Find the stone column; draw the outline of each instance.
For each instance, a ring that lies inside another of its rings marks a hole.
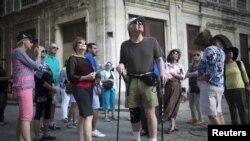
[[[56,55],[60,61],[60,69],[62,67],[64,62],[63,59],[63,46],[62,42],[63,44],[63,39],[61,31],[59,26],[57,25],[55,25],[55,43],[58,45],[59,49]]]

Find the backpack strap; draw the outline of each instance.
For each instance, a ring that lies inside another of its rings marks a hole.
[[[242,68],[241,65],[241,61],[236,61],[236,63],[241,73],[242,80],[244,81],[243,77],[242,73],[243,74]]]

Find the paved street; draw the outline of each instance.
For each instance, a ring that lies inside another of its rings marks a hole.
[[[164,141],[207,141],[207,125],[201,126],[194,126],[186,123],[190,118],[190,112],[188,106],[188,101],[182,103],[178,114],[177,121],[177,126],[179,130],[170,134],[164,134]],[[9,103],[6,110],[6,119],[9,123],[6,126],[0,127],[0,141],[15,141],[15,134],[16,120],[18,108],[12,101],[10,105]],[[104,114],[100,110],[99,115],[98,129],[107,135],[105,138],[93,138],[93,141],[116,141],[117,121],[104,122]],[[56,136],[58,141],[76,141],[77,139],[76,129],[67,129],[66,124],[61,122],[59,119],[59,106],[56,110],[56,116],[57,122],[62,129],[55,131],[50,132],[50,134]],[[123,108],[120,114],[120,124],[119,141],[132,141],[132,135],[130,121],[128,120],[129,114],[127,110]],[[229,113],[225,99],[223,99],[223,111],[225,118],[226,123],[229,123]],[[169,123],[165,122],[164,127],[166,130],[169,126]],[[161,134],[162,133],[158,132],[158,141],[162,140],[161,139]],[[142,137],[142,141],[148,140],[144,137]],[[208,120],[205,116],[205,121],[208,122]],[[34,133],[32,132],[32,138],[34,137]]]

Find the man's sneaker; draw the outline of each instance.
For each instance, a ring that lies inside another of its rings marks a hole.
[[[92,135],[93,137],[97,137],[101,138],[106,136],[106,135],[102,133],[96,129],[97,130],[92,131]]]
[[[52,125],[51,126],[50,124],[49,129],[53,131],[53,130],[60,129],[62,128],[60,127],[59,127],[54,124]]]
[[[56,137],[52,136],[42,136],[40,140],[42,141],[45,140],[56,140]]]
[[[9,122],[2,121],[0,122],[0,126],[4,126]]]
[[[69,129],[76,129],[77,127],[75,123],[70,123],[65,126]]]
[[[64,123],[68,123],[69,122],[68,119],[69,118],[65,118],[60,120]]]

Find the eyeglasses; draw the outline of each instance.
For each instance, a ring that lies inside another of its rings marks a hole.
[[[43,50],[40,52],[44,53],[47,53],[47,50]]]
[[[87,43],[79,41],[79,42],[76,43],[80,44],[87,45]]]
[[[178,52],[174,51],[170,54],[174,55],[178,55]]]
[[[55,46],[52,46],[52,49],[58,50],[59,48]]]
[[[132,24],[144,25],[143,21],[139,20],[136,20],[131,23]]]
[[[193,56],[200,56],[200,54],[193,54]]]

